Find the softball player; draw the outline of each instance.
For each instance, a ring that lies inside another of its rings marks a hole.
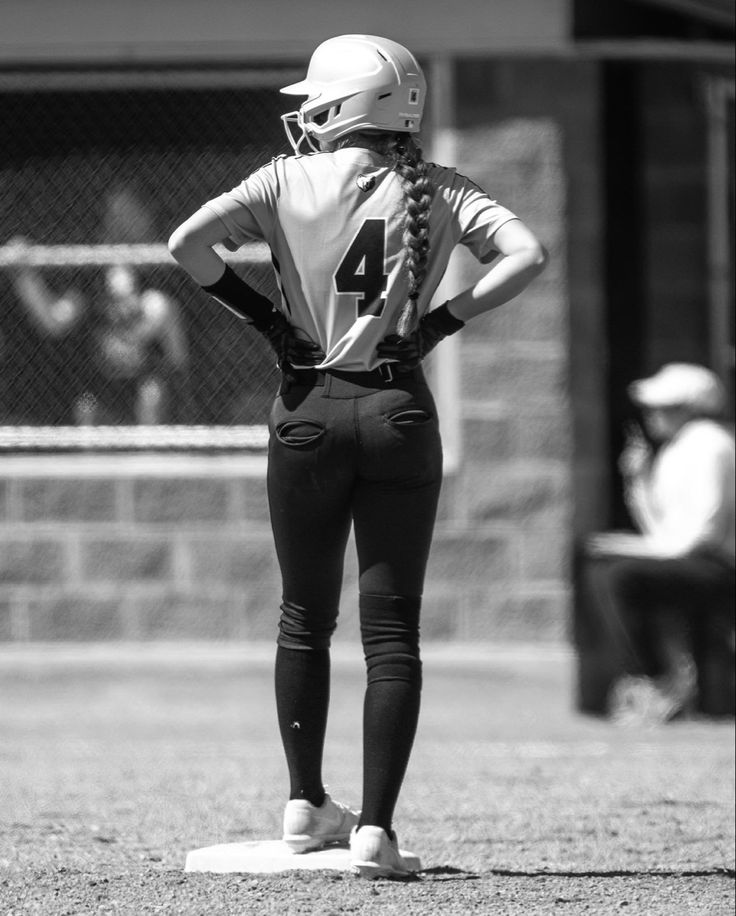
[[[420,128],[427,87],[415,56],[394,41],[369,35],[346,35],[326,40],[313,53],[305,80],[280,91],[305,98],[298,110],[282,116],[295,155],[275,158],[232,190],[208,202],[173,233],[169,246],[174,257],[204,289],[266,336],[278,353],[283,380],[271,414],[267,483],[273,532],[283,583],[275,672],[277,712],[291,783],[284,815],[284,840],[296,853],[350,839],[352,870],[364,876],[398,877],[408,873],[391,822],[414,739],[420,706],[421,666],[419,647],[420,604],[442,475],[442,455],[435,407],[420,361],[439,342],[476,315],[503,304],[523,290],[545,265],[547,252],[522,221],[453,169],[425,162],[414,138]],[[336,626],[346,544],[352,524],[358,553],[360,626],[367,671],[363,716],[364,739],[362,809],[360,814],[332,800],[323,789],[322,758],[329,699],[331,636]],[[218,242],[233,248],[255,238],[270,245],[281,296],[275,306],[248,287],[212,248]],[[480,281],[430,312],[430,303],[456,244],[467,246],[482,264],[495,262]]]

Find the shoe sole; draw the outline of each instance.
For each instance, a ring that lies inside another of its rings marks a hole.
[[[405,870],[396,869],[391,866],[383,866],[375,862],[361,861],[353,861],[351,864],[351,871],[358,876],[372,880],[378,878],[405,878],[411,876],[412,872]]]
[[[315,851],[329,845],[347,845],[349,842],[349,833],[316,838],[309,835],[283,835],[283,843],[294,853],[298,854]]]

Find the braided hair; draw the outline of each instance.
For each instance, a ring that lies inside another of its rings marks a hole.
[[[397,324],[397,334],[401,337],[408,337],[415,328],[418,316],[417,301],[421,287],[426,275],[430,244],[429,231],[429,219],[433,190],[427,176],[428,168],[420,148],[409,134],[399,137],[394,149],[395,162],[394,169],[403,180],[404,192],[405,218],[403,242],[409,279],[408,299],[401,312]]]
[[[408,299],[398,318],[396,332],[401,337],[408,337],[416,327],[418,315],[417,302],[422,284],[426,276],[428,256],[430,246],[429,231],[429,217],[434,190],[428,178],[428,166],[423,157],[421,148],[410,134],[397,134],[356,132],[324,146],[335,149],[351,146],[365,146],[393,161],[393,168],[402,179],[404,194],[404,230],[403,241],[406,267],[409,277]]]

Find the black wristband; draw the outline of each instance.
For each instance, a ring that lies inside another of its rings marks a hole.
[[[215,283],[201,287],[237,316],[253,324],[260,330],[266,327],[271,323],[274,307],[270,300],[260,294],[241,279],[227,264],[224,273]]]
[[[465,323],[451,314],[448,308],[448,304],[447,302],[427,314],[422,318],[422,323],[429,323],[434,328],[445,336],[448,336],[455,333],[463,328]]]

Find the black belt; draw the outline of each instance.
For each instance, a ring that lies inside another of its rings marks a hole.
[[[284,378],[293,384],[315,387],[324,386],[327,376],[347,381],[359,386],[376,388],[387,387],[400,381],[407,380],[418,380],[424,377],[420,367],[408,367],[393,363],[383,363],[374,370],[366,371],[348,371],[332,369],[299,369],[289,368],[284,371]]]

